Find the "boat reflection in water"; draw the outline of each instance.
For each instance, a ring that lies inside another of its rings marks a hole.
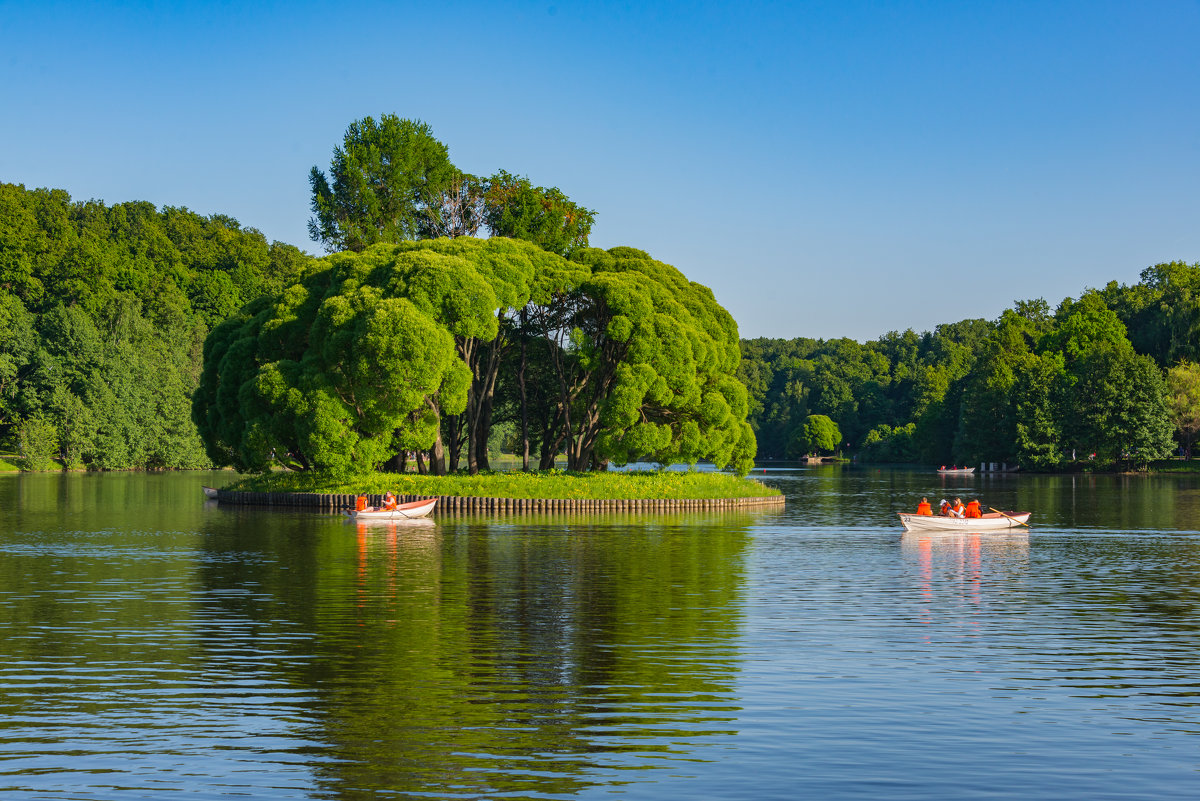
[[[907,531],[902,535],[901,547],[905,562],[916,566],[917,620],[934,628],[922,635],[923,642],[931,642],[936,634],[957,637],[980,634],[982,615],[1015,602],[1022,606],[1025,593],[1024,582],[1029,566],[1029,529],[1009,529],[1004,531],[961,533],[946,531],[922,532]]]

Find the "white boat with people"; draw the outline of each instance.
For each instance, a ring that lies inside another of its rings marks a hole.
[[[954,474],[969,475],[975,472],[975,467],[961,467],[953,466],[948,468],[943,466],[936,471],[940,474]]]
[[[432,511],[436,505],[438,499],[432,498],[404,503],[391,506],[387,504],[380,507],[369,507],[347,510],[345,514],[354,520],[363,522],[372,521],[393,521],[418,519],[427,517]]]
[[[901,523],[907,531],[937,531],[964,532],[1000,530],[1025,526],[1032,512],[1016,512],[1010,513],[990,512],[978,517],[961,517],[941,515],[927,515],[912,513],[898,513]]]

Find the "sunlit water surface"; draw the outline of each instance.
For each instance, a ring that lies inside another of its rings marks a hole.
[[[4,476],[0,490],[0,796],[27,799],[227,798],[622,798],[626,799],[959,798],[1200,798],[1200,480],[1187,477],[939,477],[926,471],[827,468],[755,472],[788,495],[784,511],[672,516],[442,519],[435,526],[358,528],[334,516],[217,507],[201,498],[200,484],[229,481],[229,474]],[[980,496],[986,505],[1034,511],[1030,530],[988,535],[903,535],[894,517],[921,497]]]

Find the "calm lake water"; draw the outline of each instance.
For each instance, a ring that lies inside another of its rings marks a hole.
[[[818,468],[755,473],[789,496],[785,510],[720,515],[442,520],[432,527],[359,529],[338,517],[217,507],[201,498],[200,484],[229,481],[231,474],[0,476],[0,797],[30,799],[230,798],[830,799],[1025,798],[1041,799],[1194,798],[1200,794],[1200,480],[1193,477],[940,477],[928,471]],[[902,535],[894,512],[958,494],[999,508],[1033,510],[1032,528],[1009,535]]]

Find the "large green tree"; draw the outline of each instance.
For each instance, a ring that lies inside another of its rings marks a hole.
[[[596,213],[572,201],[557,187],[548,188],[533,186],[528,178],[515,176],[502,170],[489,178],[483,198],[483,216],[492,235],[527,240],[550,252],[565,256],[582,247],[586,247]]]
[[[539,324],[553,360],[558,386],[563,439],[570,469],[583,470],[608,461],[623,463],[644,458],[663,463],[710,460],[719,466],[732,465],[743,473],[752,465],[756,442],[746,419],[749,399],[744,385],[736,378],[740,355],[736,324],[707,287],[691,282],[674,267],[650,258],[644,251],[622,247],[608,250],[582,249],[573,256],[592,271],[577,292],[565,293],[553,300]]]
[[[349,124],[340,147],[335,148],[328,175],[315,166],[310,171],[312,217],[308,224],[310,237],[331,252],[346,250],[360,251],[373,244],[418,239],[435,218],[443,227],[449,223],[442,214],[447,196],[463,186],[463,176],[450,162],[445,145],[435,138],[429,125],[418,120],[402,119],[393,114],[385,114],[377,121],[370,116]]]
[[[1185,454],[1185,458],[1190,460],[1193,446],[1200,434],[1200,364],[1184,361],[1169,370],[1167,376],[1167,400],[1169,412]]]
[[[829,417],[825,415],[813,414],[808,416],[795,442],[797,452],[805,454],[829,454],[838,450],[842,440],[842,434],[837,424]]]

